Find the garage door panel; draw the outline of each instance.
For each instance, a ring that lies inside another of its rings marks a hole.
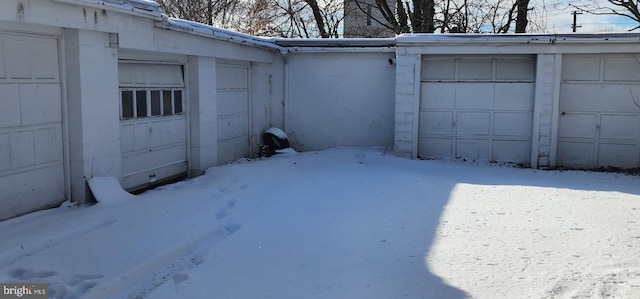
[[[593,143],[570,142],[564,141],[558,141],[558,148],[557,161],[559,165],[573,167],[592,167],[595,154],[595,148]]]
[[[29,61],[31,60],[28,49],[30,48],[28,41],[23,38],[20,38],[16,36],[11,36],[6,39],[4,44],[6,69],[7,73],[7,78],[12,79],[32,79],[31,68]]]
[[[445,134],[449,135],[453,133],[453,112],[422,112],[420,116],[420,132],[428,134]]]
[[[249,69],[248,65],[240,64],[226,64],[222,63],[217,65],[216,71],[217,73],[217,116],[218,150],[218,163],[223,163],[235,160],[242,157],[246,157],[250,154],[249,145]]]
[[[39,39],[32,43],[30,47],[29,60],[31,63],[32,79],[57,80],[59,74],[57,60],[57,40],[48,39]]]
[[[164,130],[171,130],[171,126],[165,126],[163,122],[158,120],[148,122],[149,138],[149,148],[153,149],[154,148],[158,148],[163,146],[162,138]]]
[[[460,138],[456,140],[456,151],[457,157],[455,158],[461,157],[476,160],[490,160],[489,151],[489,140],[483,139],[470,139]]]
[[[222,115],[230,115],[235,114],[246,113],[247,107],[248,91],[242,91],[240,92],[220,92],[217,107],[218,111],[220,111]]]
[[[481,109],[488,110],[492,109],[494,100],[494,84],[490,83],[457,83],[455,91],[456,96],[455,105],[455,109]]]
[[[452,88],[455,88],[455,83],[422,83],[421,94],[421,109],[453,109],[456,95],[455,91],[452,91]]]
[[[223,117],[218,118],[218,136],[219,140],[225,140],[239,137],[243,136],[247,136],[248,125],[247,120],[247,114],[239,114],[237,115],[231,115]]]
[[[604,57],[604,72],[603,76],[605,81],[640,81],[640,72],[637,70],[640,69],[640,56],[636,55],[629,55],[624,57]]]
[[[61,105],[59,84],[20,84],[20,93],[21,109],[20,109],[22,125],[30,125],[57,122],[61,122]]]
[[[533,102],[531,95],[533,95],[534,85],[533,83],[495,83],[495,98],[494,105],[495,109],[504,110],[516,110],[531,111]]]
[[[12,165],[11,158],[11,141],[10,134],[8,133],[3,133],[1,134],[0,135],[0,171],[10,170]]]
[[[248,141],[243,136],[241,137],[228,139],[223,142],[219,142],[218,153],[218,157],[219,163],[223,163],[236,160],[246,155],[249,150]]]
[[[184,118],[180,119],[175,119],[171,121],[170,122],[173,128],[171,138],[169,139],[172,145],[176,146],[185,145],[186,147],[186,141],[185,136],[187,128],[186,126],[186,122]]]
[[[177,175],[183,174],[187,171],[186,156],[186,147],[169,147],[152,151],[130,154],[122,157],[122,169],[124,182],[123,185],[124,188],[130,188],[147,184],[150,180],[152,175],[157,179],[162,179]]]
[[[55,127],[43,128],[35,130],[35,146],[37,161],[38,164],[42,164],[56,162],[61,162],[60,158],[62,157],[62,138],[59,125]]]
[[[137,172],[143,170],[161,168],[167,164],[177,163],[185,161],[184,157],[186,157],[186,148],[182,147],[169,147],[167,148],[159,148],[155,150],[135,153],[123,157],[123,172],[125,175]]]
[[[20,110],[20,103],[19,86],[16,84],[0,84],[0,105],[0,128],[5,127],[14,127],[20,125],[20,113],[16,113]]]
[[[493,136],[527,136],[531,134],[532,117],[530,112],[495,112],[493,119]]]
[[[490,112],[458,112],[456,118],[456,133],[459,135],[490,135]]]
[[[639,117],[636,115],[602,115],[600,123],[600,138],[616,139],[638,140],[639,124]]]
[[[419,153],[426,157],[451,157],[453,153],[452,148],[452,138],[438,138],[422,137],[419,146]]]
[[[14,132],[12,140],[12,150],[11,150],[14,169],[23,168],[36,165],[36,156],[34,135],[35,135],[33,130]]]
[[[492,156],[494,161],[501,162],[524,161],[528,161],[530,157],[530,144],[528,140],[494,140],[492,146],[493,154]]]
[[[431,58],[427,58],[423,60],[424,67],[422,69],[422,78],[429,80],[455,80],[455,60],[451,59]]]
[[[248,85],[248,68],[240,66],[218,65],[217,67],[217,71],[219,75],[216,77],[217,81],[218,91],[229,90],[246,89]]]
[[[57,40],[38,37],[3,35],[4,61],[7,79],[36,79],[50,81],[57,81],[59,76],[57,50]]]
[[[535,79],[535,61],[530,58],[496,58],[496,80],[514,81],[524,80],[531,81]]]
[[[492,58],[461,58],[459,65],[459,80],[492,80]]]
[[[65,199],[65,185],[64,180],[61,93],[59,78],[58,55],[58,39],[37,36],[0,34],[0,191],[0,202],[5,209],[0,209],[0,220],[58,204]]]
[[[0,218],[5,218],[12,217],[12,214],[21,214],[58,205],[65,200],[64,180],[63,171],[63,166],[61,164],[33,170],[25,172],[20,172],[6,176],[0,176],[0,186],[3,186],[2,190],[3,208],[0,212]]]
[[[146,150],[149,148],[149,144],[148,131],[149,130],[148,125],[146,122],[138,123],[136,123],[135,128],[134,134],[135,136],[134,141],[135,147],[135,151]]]
[[[599,80],[600,72],[600,57],[596,55],[565,55],[562,60],[562,80],[577,81],[595,81]]]
[[[640,154],[640,111],[638,107],[640,95],[640,74],[637,70],[640,66],[640,56],[633,54],[593,54],[591,55],[564,55],[563,60],[563,73],[560,94],[558,140],[558,165],[580,167],[614,166],[628,168],[640,166],[639,158]],[[577,82],[587,80],[593,82]],[[584,151],[583,155],[577,154]]]
[[[418,149],[421,156],[442,156],[524,163],[529,162],[530,149],[535,71],[535,59],[531,56],[445,56],[435,57],[431,55],[423,59],[420,112],[419,140]],[[451,128],[447,125],[451,121]]]
[[[640,84],[591,84],[563,83],[561,89],[562,101],[560,101],[560,111],[582,111],[605,112],[637,111],[638,107],[634,101],[634,97],[640,97]]]
[[[605,167],[609,166],[625,168],[632,168],[637,166],[639,162],[639,154],[637,146],[634,144],[614,144],[600,143],[598,150],[598,165],[596,166],[601,166]]]
[[[122,153],[124,154],[128,153],[136,151],[135,150],[135,131],[136,125],[134,124],[124,124],[122,125],[121,126],[121,145]]]
[[[580,114],[566,113],[560,116],[559,121],[558,137],[563,138],[596,138],[597,118],[597,114]]]

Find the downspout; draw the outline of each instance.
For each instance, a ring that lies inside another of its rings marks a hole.
[[[253,79],[252,81],[253,73],[253,69],[255,68],[255,64],[253,62],[249,62],[247,78],[248,86],[248,104],[247,102],[248,108],[248,123],[249,145],[249,153],[250,157],[254,157],[253,154],[253,150],[258,147],[254,147],[253,128],[253,91],[252,93],[253,87]]]
[[[287,119],[288,113],[289,90],[289,69],[288,58],[287,56],[288,52],[282,51],[281,52],[284,64],[284,70],[283,99],[282,103],[283,107],[283,131],[288,133]]]
[[[69,130],[69,121],[67,89],[67,73],[66,69],[67,65],[66,58],[66,53],[64,44],[67,37],[64,31],[62,35],[58,40],[58,44],[59,52],[58,50],[60,84],[61,88],[61,101],[62,131],[62,137],[64,184],[65,200],[71,202],[73,201],[71,189],[71,174],[70,151],[71,144]]]

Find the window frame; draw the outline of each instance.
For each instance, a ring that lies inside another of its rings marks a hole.
[[[121,121],[149,118],[168,117],[179,116],[185,114],[184,101],[185,88],[165,87],[167,88],[157,87],[119,87],[119,99],[120,113],[119,117]],[[125,92],[131,92],[131,105],[130,110],[132,113],[132,117],[125,117],[124,113],[125,109],[123,93]],[[139,92],[144,92],[145,96],[144,102],[145,111],[145,115],[138,115],[138,96]],[[152,95],[154,91],[157,91],[159,95],[159,114],[153,114],[152,103]],[[170,92],[171,97],[170,102],[171,111],[166,114],[165,107],[165,98],[166,92]],[[180,111],[176,113],[176,93],[180,93],[179,101],[180,99]]]

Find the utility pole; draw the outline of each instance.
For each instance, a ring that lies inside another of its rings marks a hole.
[[[581,12],[573,11],[572,13],[573,17],[572,32],[574,32],[575,33],[577,28],[582,27],[581,25],[577,25],[577,16],[578,14],[582,14]]]

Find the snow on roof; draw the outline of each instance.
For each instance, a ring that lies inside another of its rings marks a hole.
[[[453,43],[466,43],[475,42],[498,43],[549,43],[553,44],[559,42],[593,42],[598,41],[621,42],[635,42],[640,41],[640,33],[605,33],[603,34],[403,34],[396,37],[397,44]]]
[[[130,11],[152,16],[157,17],[162,17],[162,10],[160,6],[157,2],[148,0],[54,0],[52,1],[74,4],[78,4],[96,7],[101,7],[118,9],[126,11]]]
[[[216,38],[238,43],[264,47],[275,50],[286,51],[283,47],[275,44],[272,38],[259,37],[223,29],[208,25],[186,20],[167,17],[166,14],[163,18],[164,25],[166,24],[165,28],[172,28],[195,33]]]
[[[573,34],[402,34],[392,38],[352,38],[330,39],[270,38],[254,36],[182,19],[172,18],[164,14],[161,7],[157,2],[149,0],[51,0],[53,1],[102,8],[111,8],[153,18],[159,21],[159,26],[166,29],[176,30],[237,43],[245,45],[250,45],[279,51],[283,53],[299,51],[341,51],[350,51],[350,49],[359,49],[363,52],[367,49],[381,48],[394,49],[397,44],[403,45],[446,44],[467,44],[480,42],[482,43],[539,44],[603,42],[640,42],[640,33]]]

